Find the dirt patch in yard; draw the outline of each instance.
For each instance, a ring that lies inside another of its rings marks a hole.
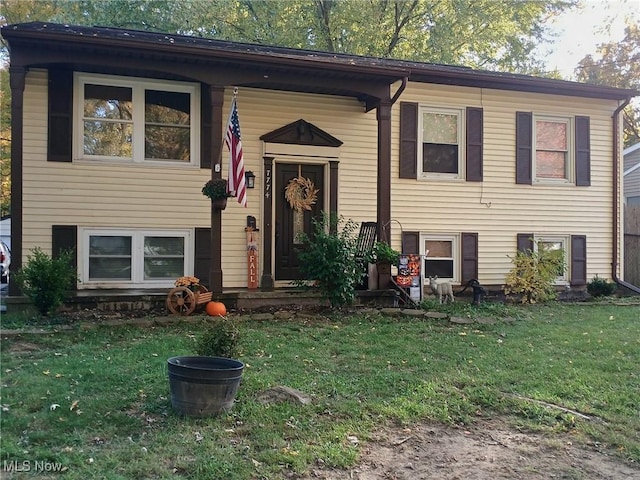
[[[640,465],[625,463],[620,459],[600,450],[597,445],[579,445],[568,436],[557,437],[518,431],[499,420],[483,420],[470,427],[459,428],[428,424],[422,424],[409,428],[386,429],[375,434],[371,441],[360,445],[361,455],[359,463],[349,470],[338,470],[316,466],[302,480],[342,480],[346,479],[367,480],[497,480],[533,479],[634,480],[640,479]]]

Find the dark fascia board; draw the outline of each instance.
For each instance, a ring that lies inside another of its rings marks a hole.
[[[640,95],[640,91],[634,90],[508,73],[477,70],[465,67],[351,55],[235,42],[188,36],[104,27],[74,26],[39,22],[3,26],[1,33],[10,46],[14,43],[37,41],[41,46],[62,41],[68,47],[84,45],[91,46],[104,46],[114,49],[148,51],[158,55],[174,55],[187,56],[204,61],[218,60],[232,62],[259,64],[263,66],[297,68],[356,75],[379,81],[384,80],[390,84],[407,77],[414,82],[496,89],[614,100],[624,100]]]

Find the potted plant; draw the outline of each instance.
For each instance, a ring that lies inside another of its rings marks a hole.
[[[224,210],[226,207],[227,199],[230,195],[227,188],[227,180],[222,178],[214,178],[216,179],[211,179],[206,182],[202,189],[202,194],[209,198],[212,202],[215,208],[219,210]]]
[[[200,417],[215,415],[232,408],[241,379],[244,367],[243,362],[231,357],[237,357],[238,353],[239,329],[228,319],[221,316],[212,320],[203,335],[199,338],[196,349],[197,356],[181,356],[168,358],[168,369],[172,406],[181,415]]]
[[[391,276],[391,265],[397,265],[400,253],[394,249],[387,243],[379,241],[374,244],[372,255],[376,264],[378,280],[378,289],[386,289],[390,288]]]

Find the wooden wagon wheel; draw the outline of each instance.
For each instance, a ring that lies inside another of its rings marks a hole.
[[[190,315],[195,310],[196,304],[196,298],[193,292],[189,289],[185,287],[178,287],[171,289],[167,296],[166,303],[168,308],[173,314],[180,315]]]

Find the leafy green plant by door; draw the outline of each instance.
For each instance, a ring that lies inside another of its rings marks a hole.
[[[298,252],[301,272],[313,283],[312,288],[318,288],[323,297],[329,301],[332,306],[338,307],[353,303],[355,296],[355,286],[366,276],[366,267],[371,259],[372,252],[359,252],[357,246],[357,224],[351,220],[345,221],[343,217],[331,216],[324,212],[322,218],[314,221],[314,231],[312,235],[301,234],[300,239],[303,243],[303,247]],[[308,287],[308,281],[301,280],[295,283],[299,286]]]
[[[73,252],[68,250],[62,252],[54,258],[44,252],[39,246],[32,250],[32,255],[28,255],[26,264],[16,273],[16,280],[20,288],[42,315],[49,315],[53,313],[63,304],[68,292],[74,285],[77,280],[77,275],[72,263]]]
[[[506,295],[520,295],[522,303],[537,303],[552,300],[557,296],[554,286],[556,278],[565,271],[564,250],[552,250],[548,248],[541,242],[537,242],[537,249],[533,251],[529,250],[517,252],[515,257],[511,258],[513,267],[507,276],[504,291]]]

